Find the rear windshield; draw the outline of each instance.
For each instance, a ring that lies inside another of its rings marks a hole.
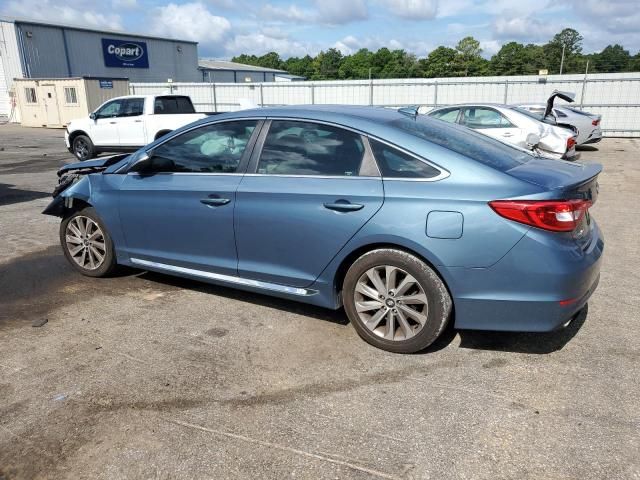
[[[186,96],[167,96],[163,97],[156,97],[154,105],[154,114],[186,114],[195,113],[195,110],[190,98]]]
[[[451,124],[424,116],[419,115],[416,119],[404,118],[391,121],[390,125],[417,137],[424,139],[498,170],[504,172],[528,162],[534,158],[530,153],[505,144],[467,128]],[[429,159],[435,161],[438,159]]]

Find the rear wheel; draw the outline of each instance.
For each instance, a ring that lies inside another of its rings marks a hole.
[[[424,349],[434,342],[444,329],[452,309],[452,301],[444,283],[432,269],[418,258],[401,250],[389,249],[378,249],[365,254],[355,261],[348,271],[344,281],[343,297],[346,312],[359,335],[367,342],[381,349],[398,353],[413,353]]]
[[[95,157],[96,153],[95,148],[91,140],[88,136],[84,135],[79,135],[75,137],[72,143],[72,147],[74,155],[81,161],[84,161]]]
[[[107,276],[116,268],[115,255],[112,241],[106,229],[92,207],[87,207],[80,211],[75,212],[60,223],[60,241],[66,257],[72,266],[84,275],[95,277]]]

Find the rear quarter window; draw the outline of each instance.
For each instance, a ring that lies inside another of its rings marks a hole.
[[[168,96],[166,97],[156,97],[154,104],[154,114],[188,114],[195,113],[195,110],[190,98],[185,96]]]
[[[419,115],[416,119],[402,118],[390,121],[390,125],[409,134],[445,148],[500,171],[504,172],[523,164],[533,159],[533,156],[525,151],[509,146],[482,134],[466,128],[432,119]],[[437,159],[431,159],[437,163]]]

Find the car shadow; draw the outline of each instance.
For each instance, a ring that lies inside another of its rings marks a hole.
[[[343,309],[333,310],[267,295],[206,283],[200,281],[148,271],[144,271],[136,274],[139,278],[177,288],[182,288],[244,302],[297,314],[342,325],[347,325],[349,321]],[[123,270],[121,274],[126,274],[127,270]],[[130,275],[133,270],[127,271]]]
[[[449,347],[458,335],[460,336],[459,348],[517,353],[538,354],[548,354],[562,349],[578,332],[586,320],[589,306],[585,306],[574,318],[570,324],[565,327],[552,332],[538,333],[504,332],[464,330],[455,329],[453,321],[449,321],[445,329],[434,343],[416,354],[431,354]],[[275,309],[341,325],[346,325],[350,323],[344,309],[332,310],[286,299],[282,299],[264,294],[239,290],[232,287],[226,287],[150,271],[138,271],[131,269],[123,269],[121,275],[133,275],[143,279],[176,288],[182,288]]]
[[[459,330],[460,340],[459,348],[530,354],[548,354],[562,349],[578,332],[585,322],[588,314],[588,304],[576,315],[570,324],[563,328],[551,332],[539,333],[497,332],[466,330]]]
[[[15,185],[0,183],[0,206],[10,205],[18,203],[27,202],[32,200],[51,196],[51,192],[46,192],[27,190],[23,190],[15,187]]]
[[[588,151],[590,152],[599,151],[599,149],[593,145],[580,145],[576,147],[577,152],[578,151]]]

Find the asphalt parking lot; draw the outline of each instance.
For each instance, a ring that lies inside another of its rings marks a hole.
[[[39,214],[49,201],[57,167],[71,159],[62,142],[63,131],[0,125],[0,480],[24,478],[230,478],[601,479],[640,479],[640,334],[640,227],[637,210],[640,200],[640,139],[608,139],[582,152],[581,161],[603,162],[599,201],[592,211],[607,241],[600,284],[585,313],[563,331],[547,334],[506,334],[449,330],[427,353],[399,356],[374,349],[359,338],[342,313],[156,274],[130,271],[116,278],[94,279],[79,276],[67,263],[58,244],[58,219]]]

